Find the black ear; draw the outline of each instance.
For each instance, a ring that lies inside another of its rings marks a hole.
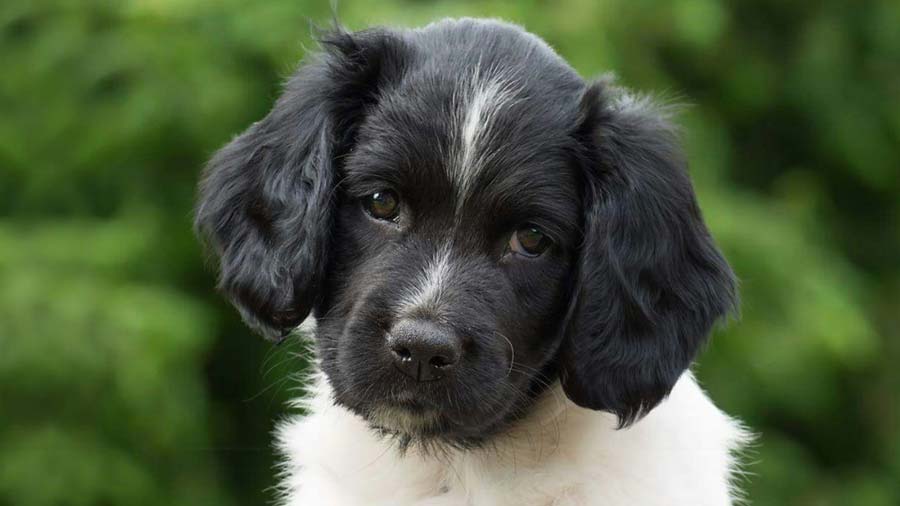
[[[714,243],[702,219],[675,132],[664,111],[647,98],[634,96],[603,80],[589,87],[583,98],[583,116],[579,135],[586,148],[585,163],[584,230],[571,313],[560,353],[561,381],[567,395],[580,406],[615,413],[623,427],[642,417],[666,397],[705,341],[714,322],[736,306],[736,284],[732,271]]]
[[[200,188],[194,226],[219,258],[220,288],[238,309],[247,324],[267,338],[279,339],[301,323],[314,307],[325,276],[333,217],[333,199],[338,159],[352,147],[358,123],[388,85],[403,73],[403,43],[388,32],[370,31],[351,34],[339,30],[322,37],[323,51],[294,74],[269,114],[217,152],[207,166]]]

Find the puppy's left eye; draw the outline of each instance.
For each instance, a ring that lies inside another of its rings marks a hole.
[[[390,190],[384,190],[373,193],[363,199],[363,205],[366,211],[374,218],[381,220],[394,221],[399,214],[400,202],[398,195],[394,192]]]
[[[528,225],[515,231],[512,235],[508,244],[509,250],[518,254],[528,257],[538,257],[552,245],[552,241],[539,229],[534,226]]]

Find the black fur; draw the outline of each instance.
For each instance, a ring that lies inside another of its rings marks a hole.
[[[328,50],[300,69],[290,80],[270,113],[217,153],[210,162],[200,187],[200,203],[196,213],[196,228],[220,257],[220,288],[238,308],[247,324],[267,338],[279,340],[304,320],[321,292],[334,214],[335,161],[352,147],[355,130],[365,111],[373,102],[379,86],[388,84],[398,72],[402,45],[389,34],[373,31],[354,35],[338,32],[325,36],[321,42]]]
[[[715,321],[736,306],[735,279],[728,265],[715,246],[703,222],[672,124],[668,121],[666,112],[646,98],[631,96],[604,80],[589,86],[582,103],[585,114],[581,135],[587,139],[588,152],[584,241],[578,266],[579,284],[567,333],[561,352],[561,380],[568,397],[583,407],[607,410],[619,415],[620,425],[630,424],[657,405],[669,392],[704,343]]]
[[[312,311],[318,320],[317,349],[337,401],[389,432],[402,431],[404,439],[466,446],[478,444],[526,414],[533,398],[559,378],[568,396],[581,406],[614,412],[624,426],[658,405],[693,359],[715,320],[735,305],[734,278],[704,226],[671,125],[659,109],[603,81],[588,85],[540,40],[508,24],[463,20],[446,21],[418,30],[338,31],[323,38],[322,53],[299,69],[268,116],[231,142],[211,160],[201,185],[196,227],[220,258],[221,287],[250,326],[271,339],[285,335]],[[458,336],[465,349],[460,363],[442,380],[420,384],[394,369],[385,341],[393,326],[402,318],[428,319]],[[461,127],[473,81],[495,78],[513,84],[484,138],[483,152],[465,192],[459,178]],[[529,258],[508,250],[509,236],[525,224],[540,227],[554,242],[542,256]],[[375,220],[363,210],[364,197],[389,188],[401,197],[400,215],[392,222]],[[422,285],[422,277],[445,251],[448,269],[434,302],[410,306],[409,299]],[[415,429],[385,426],[384,412],[428,419]]]

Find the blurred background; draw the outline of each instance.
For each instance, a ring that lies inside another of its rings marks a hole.
[[[274,347],[251,335],[213,289],[214,277],[191,231],[191,212],[197,175],[214,150],[268,111],[284,79],[313,44],[309,22],[329,23],[327,1],[159,0],[125,1],[1,0],[0,13],[0,505],[245,505],[271,502],[275,474],[270,432],[294,393],[305,362],[295,344]],[[343,0],[338,8],[341,20],[353,30],[376,24],[416,26],[444,16],[493,16],[517,22],[544,38],[586,77],[613,70],[624,84],[691,104],[680,118],[699,196],[709,224],[742,280],[743,317],[718,332],[697,366],[698,375],[719,405],[760,433],[741,482],[755,505],[900,505],[900,31],[900,1],[672,0],[385,1]]]

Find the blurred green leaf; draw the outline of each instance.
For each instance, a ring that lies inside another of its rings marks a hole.
[[[269,433],[308,362],[296,341],[274,350],[254,338],[214,289],[215,281],[191,232],[191,213],[198,172],[214,150],[268,111],[284,78],[313,45],[310,23],[329,24],[329,2],[302,0],[255,2],[198,0],[108,1],[35,0],[0,4],[0,399],[0,504],[259,504],[272,498],[265,490],[275,482]],[[346,1],[339,2],[341,22],[354,29],[376,24],[414,27],[445,16],[483,16],[509,19],[542,36],[587,78],[613,70],[624,84],[687,105],[681,121],[700,201],[709,225],[742,281],[742,317],[718,330],[697,371],[718,403],[760,433],[746,482],[752,505],[900,504],[900,232],[900,5],[896,0],[842,1],[594,0],[436,0]]]

